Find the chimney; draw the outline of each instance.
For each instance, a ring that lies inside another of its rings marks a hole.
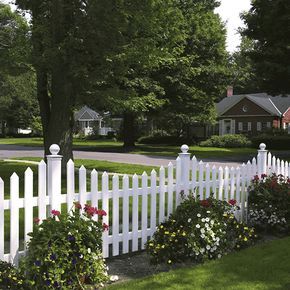
[[[227,89],[227,97],[229,97],[233,96],[233,86],[228,86]]]

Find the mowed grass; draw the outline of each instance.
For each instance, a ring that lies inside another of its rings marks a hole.
[[[116,289],[120,290],[124,289],[129,290],[149,290],[160,289],[175,290],[179,289],[190,290],[276,290],[290,290],[290,237],[269,242],[235,253],[230,254],[218,260],[207,262],[201,265],[195,266],[188,268],[183,268],[137,280],[133,280],[126,283],[119,283],[105,288],[111,290]]]
[[[127,153],[148,155],[163,156],[175,156],[177,157],[180,152],[180,146],[153,145],[137,144],[135,148],[129,150],[124,148],[122,142],[107,140],[92,140],[74,139],[73,146],[75,150],[91,151],[96,152],[106,152]],[[190,146],[190,153],[194,154],[198,158],[223,158],[225,157],[232,158],[236,156],[239,157],[253,157],[257,154],[257,150],[253,148],[224,148],[210,147]],[[14,145],[33,146],[43,146],[43,142],[42,138],[0,138],[0,144]]]

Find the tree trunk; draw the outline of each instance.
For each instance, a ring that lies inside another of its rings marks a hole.
[[[6,135],[6,122],[4,121],[1,122],[2,129],[1,129],[2,131],[2,135],[5,139]]]
[[[124,113],[123,118],[123,134],[124,142],[123,147],[128,148],[136,147],[135,146],[135,118],[134,114],[130,113]]]

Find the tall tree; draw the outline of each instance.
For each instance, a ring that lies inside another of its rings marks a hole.
[[[274,1],[270,0],[252,0],[252,7],[249,12],[244,14],[242,17],[246,25],[246,29],[242,33],[254,41],[254,49],[250,55],[253,61],[258,74],[261,76],[262,82],[262,88],[268,92],[274,94],[290,94],[290,68],[290,37],[290,4],[289,0],[278,0]]]

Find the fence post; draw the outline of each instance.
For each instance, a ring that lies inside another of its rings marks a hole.
[[[182,153],[179,153],[179,157],[181,162],[181,188],[184,192],[184,193],[186,197],[189,193],[189,180],[190,162],[190,153],[188,153],[189,147],[185,144],[181,146],[181,149]]]
[[[60,147],[56,144],[52,144],[49,149],[51,155],[47,155],[47,191],[48,195],[50,198],[50,211],[52,210],[56,210],[60,211],[61,209],[61,166],[62,156],[58,154],[60,150]]]
[[[267,174],[267,150],[265,150],[266,146],[266,144],[262,143],[259,146],[260,150],[258,150],[258,156],[257,160],[258,164],[257,163],[258,171],[258,175],[265,174]]]

